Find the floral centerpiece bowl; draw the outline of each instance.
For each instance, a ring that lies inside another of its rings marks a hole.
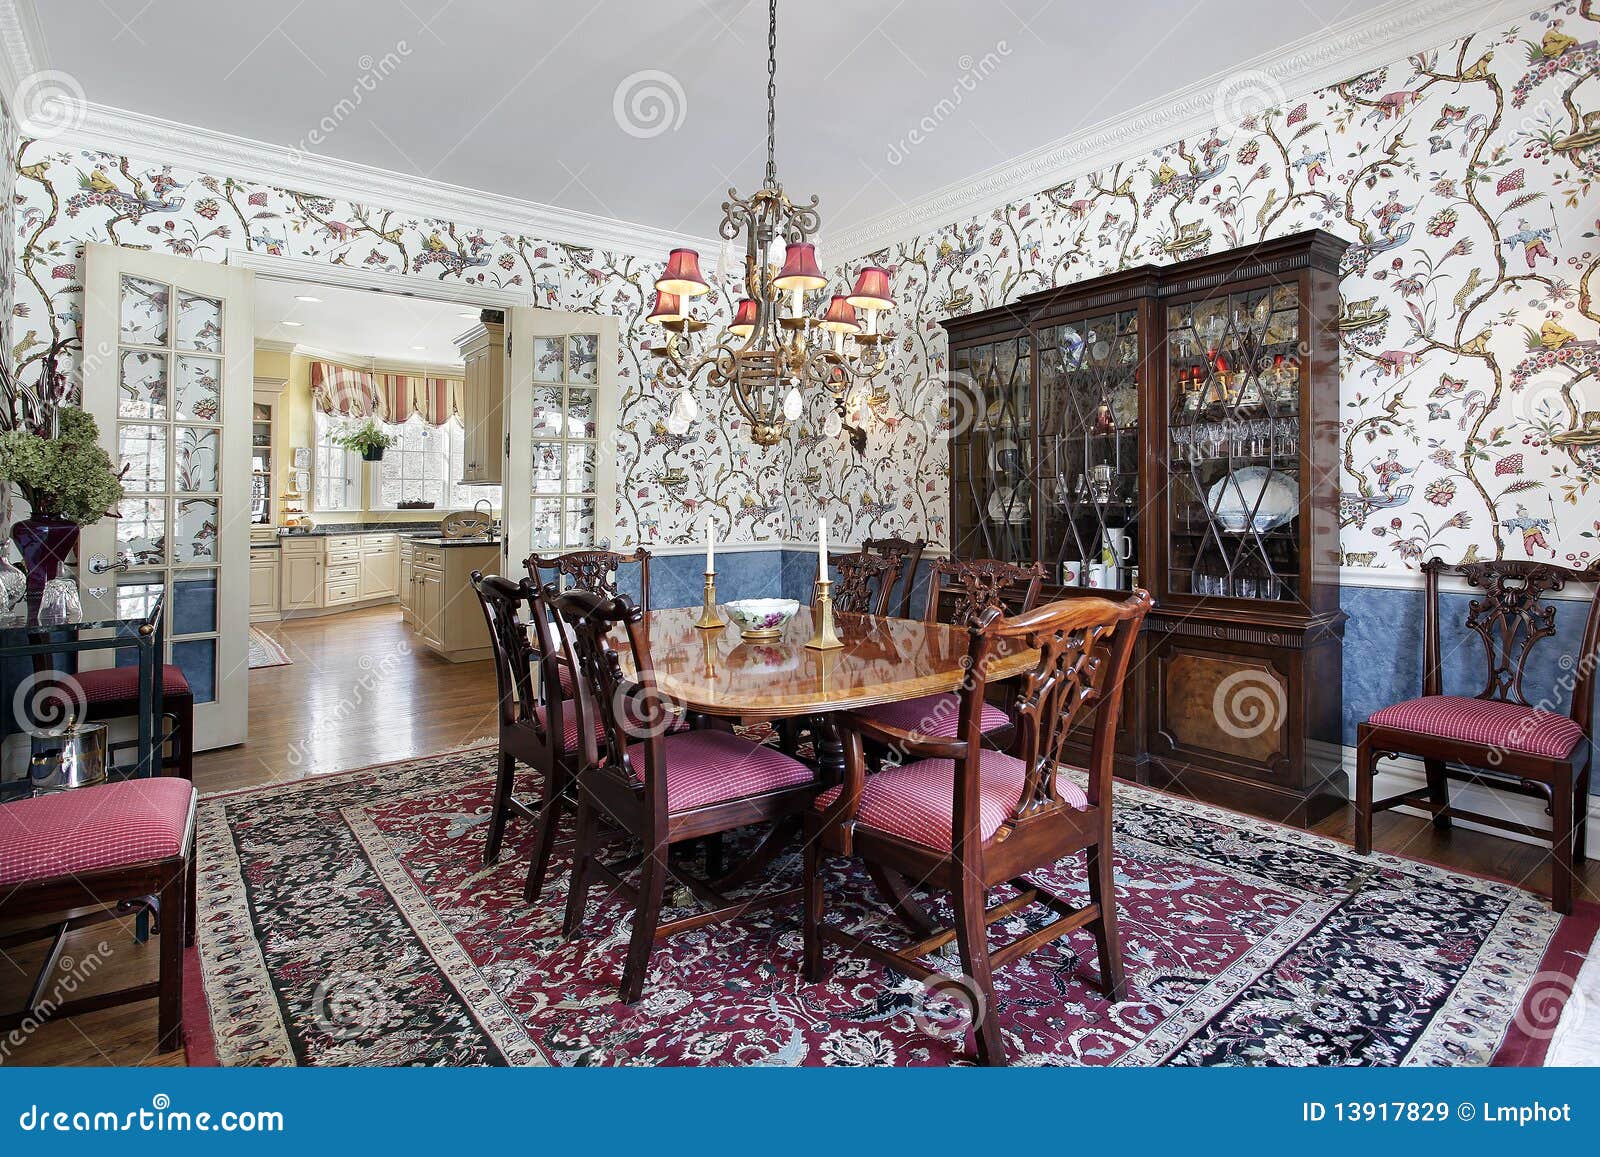
[[[799,604],[795,599],[740,599],[723,605],[729,616],[739,628],[743,638],[749,640],[774,639],[781,636],[784,626],[797,612]]]

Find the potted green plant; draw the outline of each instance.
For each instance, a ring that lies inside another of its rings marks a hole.
[[[374,419],[368,418],[359,426],[336,435],[331,439],[335,444],[347,449],[358,452],[364,461],[381,461],[387,448],[394,444],[397,439],[381,429]]]
[[[29,504],[30,516],[12,526],[11,536],[24,558],[29,595],[36,597],[76,547],[81,527],[115,515],[114,509],[123,497],[122,476],[98,441],[98,427],[92,416],[80,408],[63,406],[53,410],[37,427],[26,425],[0,431],[0,480],[19,488]]]

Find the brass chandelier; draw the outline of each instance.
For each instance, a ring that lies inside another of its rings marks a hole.
[[[691,314],[691,302],[711,288],[701,275],[697,250],[672,249],[662,276],[655,282],[656,300],[647,320],[661,325],[666,342],[652,351],[663,360],[659,380],[678,391],[667,425],[681,433],[698,414],[688,386],[703,373],[711,387],[728,387],[757,444],[770,447],[781,440],[787,424],[802,417],[807,387],[825,390],[833,405],[823,430],[831,435],[841,430],[851,387],[874,378],[889,362],[889,348],[877,314],[894,307],[887,270],[872,265],[861,270],[849,295],[835,294],[814,316],[808,299],[829,284],[818,264],[813,240],[821,223],[815,194],[807,205],[792,202],[777,179],[775,160],[777,0],[769,0],[766,173],[762,188],[746,199],[730,188],[719,233],[726,245],[744,238],[744,292],[731,322],[707,345],[698,336],[708,325]]]

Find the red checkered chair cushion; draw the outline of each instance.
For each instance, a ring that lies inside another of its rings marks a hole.
[[[952,850],[955,761],[947,759],[926,759],[899,767],[890,767],[866,778],[857,819],[858,824],[938,850]],[[987,842],[1016,809],[1025,783],[1025,766],[1018,758],[986,748],[980,755],[980,837]],[[1058,794],[1065,804],[1080,811],[1089,807],[1086,793],[1063,773],[1058,776]],[[837,799],[843,787],[830,787],[817,799],[816,808],[822,812]]]
[[[866,708],[856,713],[875,722],[900,731],[941,738],[954,738],[958,733],[961,704],[960,695],[953,693],[942,693]],[[980,728],[984,734],[1009,725],[1011,721],[1006,712],[996,705],[985,701],[981,709]]]
[[[776,749],[721,730],[701,730],[669,735],[663,738],[669,812],[682,812],[738,798],[760,795],[810,782],[814,777],[811,768]],[[642,743],[630,746],[628,756],[636,772],[645,767],[646,745]]]
[[[68,678],[80,688],[86,701],[92,705],[103,706],[114,703],[136,704],[138,699],[138,666],[120,666],[79,673]],[[192,691],[181,669],[172,663],[161,666],[161,685],[164,698],[192,697]]]
[[[16,801],[0,807],[0,887],[10,887],[174,857],[182,854],[195,794],[191,784],[174,776],[124,781]]]
[[[1565,759],[1584,737],[1581,728],[1568,717],[1501,701],[1452,696],[1427,696],[1392,705],[1373,714],[1368,722],[1372,725],[1554,759]]]

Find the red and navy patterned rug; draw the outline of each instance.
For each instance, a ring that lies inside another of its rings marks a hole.
[[[672,937],[657,947],[642,1002],[622,1006],[615,991],[631,925],[631,912],[596,883],[580,937],[561,940],[567,862],[558,857],[539,903],[522,901],[530,825],[514,823],[500,864],[485,869],[479,859],[491,790],[493,751],[482,748],[316,780],[205,799],[201,806],[199,956],[212,1036],[190,1052],[230,1065],[621,1065],[951,1065],[972,1061],[960,1008],[943,992],[830,947],[831,977],[811,985],[797,975],[801,944],[798,904]],[[1094,986],[1093,939],[1078,933],[1011,963],[997,974],[997,1015],[1017,1063],[1043,1065],[1468,1065],[1538,1062],[1593,924],[1593,912],[1562,922],[1541,899],[1515,887],[1392,856],[1357,857],[1340,842],[1136,787],[1118,785],[1116,890],[1132,999],[1111,1005]],[[830,920],[862,936],[905,938],[855,865],[841,858],[829,864]],[[1082,893],[1080,859],[1041,874],[1061,891]],[[778,862],[764,888],[798,883],[799,852]],[[993,927],[995,943],[1033,927],[1028,910]],[[960,972],[953,952],[936,966]]]

